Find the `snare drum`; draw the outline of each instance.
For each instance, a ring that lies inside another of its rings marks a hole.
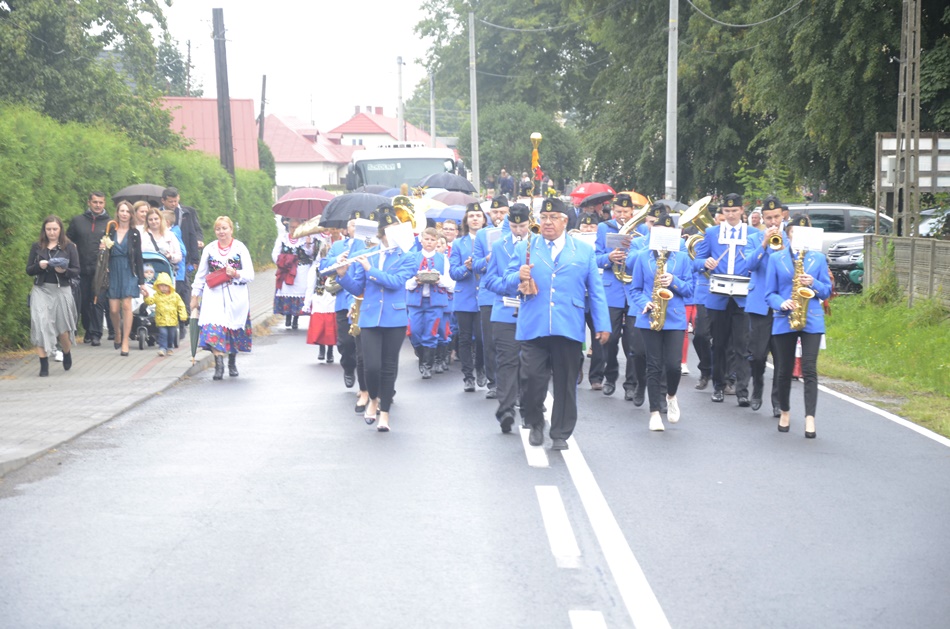
[[[417,273],[416,279],[419,284],[428,284],[433,285],[438,283],[440,279],[440,274],[435,271],[421,271]]]
[[[712,274],[710,277],[709,292],[720,295],[737,296],[747,296],[749,292],[750,277],[725,274]]]

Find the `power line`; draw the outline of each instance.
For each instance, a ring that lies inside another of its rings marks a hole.
[[[698,48],[693,43],[694,50],[701,53],[714,55],[723,54],[732,54],[744,52],[755,49],[764,45],[774,43],[772,42],[761,42],[759,43],[745,48],[730,50],[719,50],[715,51]],[[814,14],[810,13],[790,26],[788,30],[792,30],[812,16]]]
[[[783,10],[774,16],[758,22],[747,24],[734,24],[721,21],[707,14],[697,7],[692,0],[687,0],[688,3],[692,8],[703,16],[715,23],[724,26],[734,28],[747,28],[757,26],[774,20],[780,17],[786,13],[796,8],[805,1],[801,0]]]

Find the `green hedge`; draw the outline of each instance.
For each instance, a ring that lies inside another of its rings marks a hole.
[[[194,151],[149,151],[134,144],[125,135],[88,125],[62,124],[23,107],[0,104],[0,268],[5,269],[0,275],[0,348],[28,347],[30,322],[25,302],[32,283],[25,269],[30,246],[38,238],[43,218],[50,213],[59,215],[67,225],[72,217],[85,211],[89,191],[102,190],[108,198],[116,191],[130,184],[145,182],[178,187],[183,204],[197,208],[207,241],[213,240],[213,220],[220,215],[229,215],[238,227],[236,236],[248,246],[257,265],[270,262],[269,253],[276,237],[276,228],[271,209],[273,202],[273,181],[262,171],[237,171],[235,192],[228,175],[215,157]],[[109,198],[107,205],[110,215],[114,215],[114,206]]]

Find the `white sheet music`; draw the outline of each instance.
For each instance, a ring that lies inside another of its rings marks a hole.
[[[680,247],[681,234],[681,230],[677,228],[661,227],[653,226],[650,231],[649,249],[656,250],[679,251]]]

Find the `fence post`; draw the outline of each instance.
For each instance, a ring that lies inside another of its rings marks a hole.
[[[911,237],[910,240],[910,256],[908,274],[908,283],[907,287],[908,291],[908,306],[912,308],[914,301],[914,281],[915,269],[916,239]]]

